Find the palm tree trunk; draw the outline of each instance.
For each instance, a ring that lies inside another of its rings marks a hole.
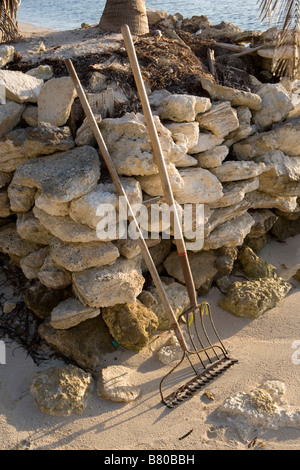
[[[139,35],[147,34],[149,31],[148,20],[146,11],[145,0],[106,0],[106,4],[99,24],[101,30],[120,33],[122,25],[127,24],[130,29],[132,34]]]
[[[19,6],[21,2],[20,0],[0,0],[0,42],[2,42],[14,39],[18,36],[18,31],[17,14]]]

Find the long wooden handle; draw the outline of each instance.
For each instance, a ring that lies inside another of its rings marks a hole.
[[[177,237],[174,237],[185,281],[192,307],[197,305],[197,297],[190,265],[186,251],[186,247],[182,233],[182,227],[176,209],[175,202],[167,170],[163,153],[147,95],[143,79],[141,73],[132,38],[128,25],[122,25],[121,30],[125,45],[135,80],[143,110],[152,146],[155,161],[158,167],[164,196],[168,205],[173,208],[172,215],[172,221],[174,233]]]
[[[139,234],[137,241],[159,295],[166,312],[169,318],[172,327],[183,350],[188,352],[188,348],[174,313],[169,302],[167,295],[149,251],[146,243],[137,221],[132,210],[131,206],[110,155],[100,130],[94,116],[71,60],[66,58],[65,64],[76,89],[78,96],[96,140],[117,191],[119,196],[123,196],[128,208],[129,220],[134,223],[136,232]]]

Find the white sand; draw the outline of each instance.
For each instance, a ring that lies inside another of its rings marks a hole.
[[[137,355],[121,349],[106,358],[105,365],[122,364],[135,368],[141,373],[143,382],[141,396],[130,404],[119,404],[111,402],[94,394],[89,400],[87,408],[82,415],[72,415],[66,418],[47,415],[41,412],[29,390],[33,378],[37,372],[58,363],[49,362],[38,368],[20,347],[7,345],[7,365],[0,365],[1,402],[0,407],[0,449],[36,449],[121,450],[206,450],[247,449],[248,442],[237,431],[234,426],[216,416],[216,410],[230,394],[239,391],[250,391],[266,380],[282,380],[287,388],[286,403],[300,410],[299,380],[300,366],[292,362],[293,342],[300,339],[299,324],[300,284],[291,277],[300,266],[300,235],[289,239],[283,244],[273,241],[260,253],[264,258],[277,266],[280,274],[294,285],[288,296],[275,308],[253,321],[234,316],[216,305],[221,294],[216,288],[212,289],[207,298],[211,305],[216,326],[232,356],[237,358],[240,362],[205,388],[214,394],[216,400],[210,401],[203,394],[203,390],[171,411],[160,403],[159,386],[160,379],[170,370],[170,366],[161,366],[154,352],[147,350]],[[248,439],[258,438],[258,442],[263,442],[263,447],[257,448],[267,450],[291,450],[300,449],[300,429],[284,427],[276,430],[256,429],[249,428]],[[184,439],[178,440],[192,429],[192,433]],[[282,268],[283,263],[289,268]]]

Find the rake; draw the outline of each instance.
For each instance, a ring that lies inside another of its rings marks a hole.
[[[190,302],[190,306],[182,313],[178,321],[185,319],[185,334],[181,330],[181,337],[185,335],[185,342],[179,341],[182,351],[182,357],[178,364],[163,378],[160,384],[160,391],[162,402],[167,406],[171,408],[190,397],[209,382],[217,377],[238,361],[230,357],[222,342],[213,322],[210,306],[207,302],[198,303],[197,296],[182,231],[182,227],[176,209],[171,212],[174,238]],[[123,25],[121,30],[142,106],[152,146],[154,157],[159,170],[159,174],[165,200],[170,208],[175,208],[175,202],[161,146],[149,103],[131,34],[128,25]],[[166,395],[164,388],[167,378],[170,378],[171,374],[182,365],[186,358],[192,368],[194,376],[173,392]],[[175,330],[176,336],[181,327],[177,326]],[[169,321],[174,322],[172,316]],[[216,342],[211,342],[212,337]]]
[[[185,251],[183,237],[177,241],[181,248],[180,254],[185,254],[181,258],[181,262],[186,278],[187,287],[191,301],[191,307],[180,316],[185,317],[187,324],[187,334],[178,326],[181,318],[177,319],[171,306],[163,284],[158,273],[144,238],[118,174],[116,170],[100,130],[75,70],[71,59],[65,59],[65,65],[77,91],[78,96],[109,172],[119,196],[124,198],[128,211],[128,219],[134,226],[138,236],[137,241],[162,303],[170,321],[171,327],[174,331],[183,353],[182,359],[163,379],[160,384],[161,400],[167,407],[171,408],[180,403],[184,398],[188,398],[199,389],[200,379],[203,385],[236,362],[235,360],[229,358],[226,350],[218,338],[219,344],[213,345],[208,338],[201,313],[203,305],[198,304],[188,260]],[[190,380],[166,398],[161,387],[164,381],[183,361],[186,356],[193,369],[195,382]],[[173,196],[163,158],[156,130],[154,126],[149,104],[146,99],[146,110],[150,113],[152,124],[154,128],[154,141],[151,135],[151,142],[156,144],[154,155],[157,155],[157,149],[162,159],[156,158],[157,163],[164,176],[161,181],[168,196],[168,203],[170,207],[174,204]],[[205,347],[197,328],[196,337],[202,346],[197,347],[190,328],[199,323],[195,315],[200,313],[200,323],[203,324],[202,331],[208,340],[208,346]],[[135,54],[134,48],[128,26],[124,25],[121,31]],[[177,226],[181,234],[181,228],[176,211],[172,211],[173,226]],[[200,357],[201,372],[192,364],[191,357]],[[192,341],[192,347],[187,345],[186,336]],[[217,334],[209,312],[210,322],[216,335]],[[206,359],[202,360],[201,354],[205,355]],[[140,75],[141,85],[145,86]],[[217,359],[212,359],[212,352]],[[207,361],[211,365],[206,365]]]

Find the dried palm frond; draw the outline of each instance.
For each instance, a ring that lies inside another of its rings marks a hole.
[[[297,78],[300,72],[300,65],[299,61],[300,57],[300,0],[258,0],[259,10],[260,17],[262,21],[269,20],[270,24],[275,24],[280,30],[277,40],[273,58],[272,70],[274,74],[281,76],[287,76],[292,79]]]
[[[0,32],[1,36],[0,38],[1,42],[14,39],[18,36],[18,29],[17,14],[21,1],[22,0],[0,0]]]

